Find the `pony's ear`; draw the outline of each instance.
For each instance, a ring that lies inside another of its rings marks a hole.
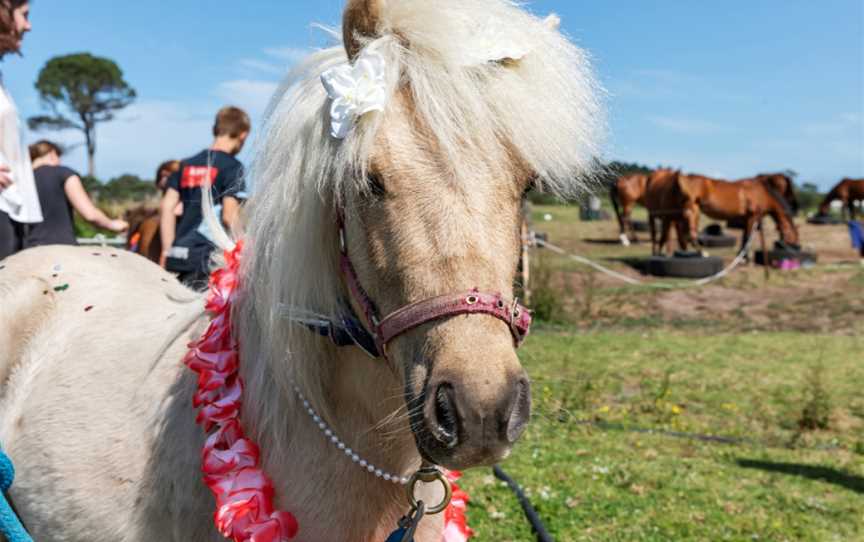
[[[556,31],[560,29],[561,19],[556,13],[552,13],[546,17],[543,22],[549,29]]]
[[[384,4],[388,0],[349,0],[346,6],[343,18],[343,39],[346,52],[350,60],[354,59],[362,48],[362,44],[357,37],[367,37],[372,38],[378,35],[378,29]]]

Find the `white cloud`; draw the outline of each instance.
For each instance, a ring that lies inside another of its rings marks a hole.
[[[285,47],[275,47],[265,49],[264,53],[270,57],[284,61],[290,66],[299,62],[308,56],[312,51],[307,48]]]
[[[121,111],[114,121],[97,126],[96,174],[100,179],[107,180],[125,173],[132,173],[148,179],[153,176],[158,165],[164,160],[187,157],[210,143],[213,118],[216,104],[189,104],[166,101],[142,100]],[[64,145],[81,144],[84,135],[74,131],[30,133],[30,140],[45,138],[56,140]],[[86,175],[87,169],[87,159],[85,147],[78,145],[64,157],[64,163]]]
[[[686,135],[703,135],[719,133],[725,131],[726,127],[717,123],[697,119],[655,115],[647,117],[647,120],[656,126],[670,132]]]
[[[259,121],[262,117],[268,103],[278,87],[278,83],[273,81],[248,79],[238,79],[221,83],[216,90],[216,95],[226,102],[239,107],[247,111],[254,121]]]
[[[287,68],[281,66],[273,63],[258,59],[247,58],[240,61],[241,66],[255,72],[263,72],[263,73],[276,76],[283,75],[287,72]]]
[[[210,144],[213,116],[222,105],[235,105],[247,111],[253,121],[253,130],[259,126],[264,112],[282,77],[294,63],[308,54],[309,50],[286,47],[268,49],[262,52],[261,58],[249,58],[240,60],[240,67],[252,72],[249,77],[227,80],[210,89],[202,89],[203,99],[195,101],[140,100],[119,113],[114,121],[98,125],[97,132],[96,172],[99,179],[107,180],[125,173],[132,173],[145,178],[152,177],[158,164],[167,159],[188,157]],[[84,174],[87,170],[86,150],[81,145],[84,137],[76,131],[34,133],[29,136],[31,141],[48,138],[68,146],[77,145],[64,156],[64,162]],[[249,157],[245,151],[241,159]]]

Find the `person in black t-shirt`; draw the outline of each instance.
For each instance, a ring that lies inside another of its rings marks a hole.
[[[230,229],[234,227],[239,216],[240,200],[237,196],[245,191],[242,165],[235,157],[242,149],[251,129],[251,123],[247,114],[236,107],[226,107],[218,112],[213,130],[215,139],[211,147],[181,162],[180,170],[171,176],[160,207],[160,225],[163,253],[160,264],[169,271],[178,274],[178,278],[186,285],[199,290],[206,288],[209,275],[210,258],[215,246],[211,240],[208,228],[203,224],[202,199],[201,189],[209,182],[213,201],[217,209],[221,208],[221,221]],[[178,221],[174,211],[182,201],[184,211]]]
[[[95,206],[89,197],[78,174],[70,169],[60,165],[62,151],[56,144],[42,140],[29,147],[39,199],[44,218],[43,222],[31,225],[28,229],[23,242],[24,248],[47,245],[77,245],[74,229],[74,209],[87,221],[95,226],[117,233],[125,232],[129,227],[125,221],[111,219]]]

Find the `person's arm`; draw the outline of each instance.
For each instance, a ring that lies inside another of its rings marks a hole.
[[[167,255],[173,245],[175,238],[177,217],[175,214],[175,210],[180,201],[180,193],[172,187],[167,189],[160,205],[160,235],[163,251],[160,260],[160,265],[164,268],[166,264]]]
[[[240,211],[240,204],[239,200],[233,197],[225,197],[222,203],[223,207],[222,212],[222,223],[232,232],[236,232],[239,225]]]
[[[0,165],[0,192],[10,187],[13,183],[11,175],[11,171],[9,167],[5,165]]]
[[[64,182],[64,191],[68,200],[74,209],[88,222],[103,229],[106,229],[116,233],[120,233],[127,230],[129,226],[125,221],[121,220],[112,219],[107,216],[98,208],[93,203],[86,191],[80,178],[76,175],[72,175]]]

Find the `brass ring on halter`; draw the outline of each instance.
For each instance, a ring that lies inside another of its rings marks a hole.
[[[418,483],[420,482],[428,484],[438,482],[443,486],[445,493],[443,500],[436,507],[429,506],[426,510],[426,515],[435,515],[444,511],[450,504],[452,497],[452,486],[448,478],[439,470],[435,468],[423,468],[412,476],[408,485],[408,493],[409,501],[413,509],[417,508],[419,503],[415,497],[415,490]]]

